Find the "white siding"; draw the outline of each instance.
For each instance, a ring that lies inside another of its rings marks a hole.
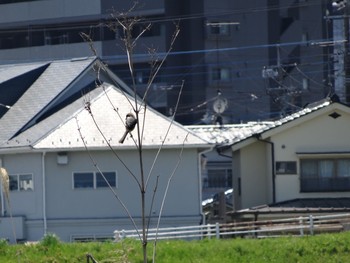
[[[269,183],[272,179],[268,171],[266,164],[268,164],[270,159],[266,153],[269,145],[263,142],[258,142],[241,149],[241,179],[242,201],[242,209],[246,208],[259,205],[265,204],[269,202],[268,197],[268,187]]]
[[[349,128],[350,118],[348,113],[337,110],[335,110],[343,116],[335,119],[329,116],[333,111],[327,113],[310,120],[300,125],[293,127],[273,136],[272,139],[275,144],[276,154],[276,161],[297,161],[297,174],[293,175],[276,175],[277,202],[298,198],[333,197],[350,197],[350,192],[314,193],[300,193],[300,166],[298,152],[350,152]]]
[[[47,232],[54,232],[64,241],[70,241],[73,235],[85,235],[112,236],[114,229],[131,229],[132,225],[121,206],[108,188],[88,189],[73,189],[73,173],[81,171],[97,172],[86,151],[80,152],[68,152],[68,164],[57,164],[57,153],[46,153],[45,158],[46,202]],[[161,201],[169,178],[176,166],[180,157],[180,163],[171,181],[163,212],[162,225],[170,226],[199,224],[201,220],[201,210],[200,189],[198,169],[198,155],[196,149],[185,149],[180,156],[180,150],[164,149],[160,154],[147,188],[147,215],[149,209],[153,191],[156,185],[156,179],[159,175],[155,204],[152,213],[153,218],[150,225],[154,225],[159,214]],[[37,153],[7,155],[2,157],[3,166],[8,170],[9,174],[32,173],[34,180],[34,191],[22,192],[10,192],[10,197],[13,216],[23,216],[24,220],[23,238],[27,240],[39,240],[44,234],[42,165],[42,153]],[[138,223],[141,213],[139,188],[135,182],[128,174],[126,170],[110,151],[96,151],[91,154],[102,171],[117,171],[118,177],[118,187],[116,191]],[[136,151],[123,150],[117,152],[134,174],[139,179],[139,160]],[[144,150],[144,165],[147,176],[157,150]]]
[[[27,155],[29,154],[19,154],[4,156],[2,159],[2,165],[7,171],[9,175],[16,174],[33,174],[34,191],[10,191],[10,202],[13,215],[18,216],[24,216],[28,219],[42,219],[43,215],[42,188],[41,153]],[[10,212],[8,206],[6,206],[7,216],[8,216]]]

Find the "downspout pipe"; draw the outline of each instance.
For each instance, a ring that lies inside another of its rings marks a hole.
[[[261,138],[261,134],[254,134],[253,136],[259,141],[269,144],[270,144],[271,148],[271,161],[272,179],[272,199],[273,203],[276,203],[276,181],[275,164],[275,150],[274,143],[268,140],[263,139]]]
[[[203,212],[202,205],[202,171],[201,160],[201,156],[206,153],[213,151],[213,150],[215,146],[212,146],[211,148],[201,151],[198,152],[198,169],[199,179],[198,177],[199,183],[198,181],[199,189],[199,193],[200,209],[200,213],[202,217],[202,225],[204,225],[206,224],[206,220],[205,215]]]
[[[41,165],[42,163],[42,192],[43,216],[43,231],[45,237],[47,234],[47,225],[46,208],[46,169],[45,160],[46,152],[42,152]]]

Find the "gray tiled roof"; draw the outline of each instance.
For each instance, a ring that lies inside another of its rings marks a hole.
[[[197,134],[199,136],[209,141],[218,145],[227,144],[231,144],[237,142],[246,138],[252,135],[252,134],[261,132],[274,126],[274,122],[251,122],[243,124],[231,124],[219,126],[217,125],[205,125],[185,126],[190,130]]]
[[[36,69],[48,63],[42,62],[40,63],[33,63],[20,65],[16,64],[6,65],[0,65],[0,83],[4,82],[8,80]]]
[[[31,146],[35,145],[39,140],[43,138],[52,131],[72,117],[75,113],[81,111],[84,106],[85,101],[85,97],[82,97],[73,102],[59,111],[51,115],[46,119],[31,127],[12,139],[3,144],[1,148],[13,148]],[[101,89],[96,89],[92,91],[89,96],[93,97],[98,96],[104,91]]]
[[[129,97],[118,88],[108,83],[108,80],[123,88],[124,92],[130,92],[129,88],[116,76],[110,72],[105,75],[104,83],[100,88],[96,88],[82,96],[79,87],[80,79],[83,86],[93,82],[94,78],[91,66],[94,60],[99,63],[94,57],[90,59],[53,61],[28,89],[0,120],[0,125],[7,128],[0,131],[0,150],[7,152],[21,149],[56,150],[72,150],[85,148],[78,131],[78,125],[81,130],[88,147],[101,148],[107,147],[106,139],[115,147],[126,148],[134,147],[134,142],[128,137],[124,144],[118,144],[119,139],[124,131],[124,120],[126,113],[130,112],[135,99]],[[180,125],[150,108],[147,108],[146,116],[144,111],[140,111],[140,126],[145,123],[142,140],[145,147],[158,147],[164,140],[164,148],[182,146],[194,148],[208,148],[209,143]],[[106,138],[103,138],[94,124],[91,117],[85,107],[86,101],[89,101],[93,113]],[[77,91],[80,97],[69,97]],[[52,111],[53,105],[60,107]],[[137,138],[135,130],[132,135]],[[65,105],[56,102],[59,97],[59,101]],[[111,107],[110,101],[116,108]],[[42,115],[44,111],[49,114]],[[68,97],[62,94],[70,94]],[[128,102],[127,98],[133,102]],[[69,98],[68,102],[64,101]]]
[[[290,122],[317,110],[325,107],[331,104],[330,100],[325,100],[320,102],[309,106],[299,111],[287,116],[277,120],[273,121],[254,122],[250,122],[243,124],[232,124],[220,126],[216,125],[206,125],[188,126],[186,127],[201,137],[209,141],[218,145],[228,145],[237,143],[254,135],[255,134],[259,134],[264,132],[278,127]]]
[[[94,118],[98,124],[101,131],[103,131],[103,136],[101,135],[88,111],[84,109],[84,105],[68,119],[45,136],[39,141],[32,146],[37,149],[80,149],[85,147],[78,130],[79,127],[87,147],[93,148],[107,148],[107,140],[113,147],[124,148],[135,148],[134,141],[128,136],[123,145],[118,143],[119,139],[125,131],[124,122],[125,115],[132,110],[130,103],[126,100],[126,95],[112,86],[105,89],[105,91],[95,95],[89,94],[87,96],[90,100],[90,105]],[[164,148],[175,147],[193,147],[208,148],[209,143],[187,129],[175,122],[171,124],[171,120],[148,107],[146,113],[143,111],[140,112],[140,129],[144,123],[142,142],[144,147],[158,147],[165,139]],[[132,132],[134,138],[137,140],[137,134],[136,129]],[[165,136],[169,127],[171,127],[166,138]],[[132,98],[127,97],[133,101]]]
[[[350,212],[350,198],[303,198],[284,201],[269,205],[263,205],[246,209],[230,212],[231,215],[258,214],[265,214],[298,213],[307,213],[330,212]]]
[[[68,87],[71,82],[76,78],[92,63],[93,59],[85,59],[83,60],[72,61],[70,60],[55,61],[48,63],[50,64],[42,74],[8,111],[0,120],[0,127],[4,127],[0,133],[0,145],[6,142],[20,131],[28,122],[32,121],[35,116],[64,90]],[[29,70],[43,65],[43,63],[38,63],[25,66],[18,65],[18,70],[17,74],[22,74],[22,68]],[[10,70],[15,77],[16,70],[11,65]]]

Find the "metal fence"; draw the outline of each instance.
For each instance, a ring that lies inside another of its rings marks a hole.
[[[226,224],[213,224],[179,227],[153,228],[148,230],[148,240],[160,239],[186,239],[219,238],[246,237],[260,238],[290,235],[299,235],[299,236],[330,232],[338,232],[350,229],[350,213],[345,214],[337,214],[317,216],[310,215],[306,216],[281,219],[259,221],[237,222]],[[141,231],[131,230],[116,230],[114,233],[114,239],[116,242],[126,238],[138,238]]]

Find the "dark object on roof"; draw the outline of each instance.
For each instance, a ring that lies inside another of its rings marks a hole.
[[[334,95],[333,93],[330,97],[331,102],[340,102],[340,99],[338,95],[334,93]]]

